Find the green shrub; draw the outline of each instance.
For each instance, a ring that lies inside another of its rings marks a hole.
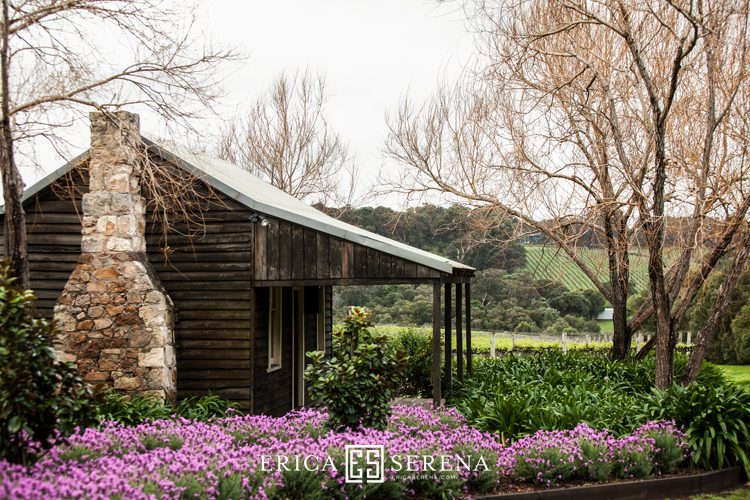
[[[430,338],[413,330],[409,329],[402,332],[390,341],[404,361],[403,375],[398,389],[398,393],[405,396],[426,397],[431,396],[432,388],[431,372],[432,368],[432,344]]]
[[[77,426],[89,424],[93,416],[90,409],[91,391],[81,379],[73,364],[57,361],[52,341],[58,333],[54,324],[42,319],[33,319],[32,303],[35,298],[31,291],[20,289],[14,285],[15,280],[10,277],[7,262],[0,265],[0,458],[17,463],[25,463],[35,458],[36,452],[52,447],[56,437],[63,437],[73,432]]]
[[[576,475],[577,467],[581,464],[576,460],[571,460],[571,456],[569,452],[560,449],[556,447],[549,447],[530,452],[528,455],[519,458],[516,462],[513,472],[514,477],[521,478],[528,478],[534,482],[539,483],[552,484],[569,481]]]
[[[499,359],[476,359],[473,376],[467,379],[454,398],[454,403],[472,425],[482,430],[500,434],[505,438],[514,439],[541,429],[572,429],[581,422],[598,429],[606,428],[618,435],[629,433],[645,422],[657,419],[673,420],[685,429],[693,454],[694,465],[704,468],[713,468],[739,464],[747,466],[748,444],[747,424],[750,420],[747,400],[750,396],[728,383],[720,370],[714,365],[705,362],[695,384],[687,389],[677,387],[666,393],[653,392],[654,357],[638,361],[616,361],[604,356],[574,351],[564,355],[558,350],[550,349],[536,355],[520,356],[511,354]],[[656,457],[658,471],[665,473],[674,469],[682,458],[677,451],[661,442],[659,436],[652,436],[657,442],[657,447],[670,451]],[[648,474],[640,460],[634,457],[633,471],[622,469],[619,474]],[[679,375],[687,363],[686,356],[677,355],[674,370]]]
[[[174,412],[179,416],[193,420],[207,421],[216,418],[223,418],[237,409],[237,405],[227,400],[215,395],[206,395],[208,396],[186,398],[180,401],[176,407]]]
[[[343,330],[336,334],[336,344],[332,357],[324,359],[324,353],[320,351],[308,353],[312,363],[306,369],[305,375],[310,396],[326,405],[329,413],[328,426],[335,429],[347,427],[355,429],[361,426],[384,429],[391,412],[391,401],[398,385],[402,363],[385,336],[373,335],[369,328],[372,324],[369,310],[352,307],[346,319]]]
[[[96,452],[88,447],[80,445],[66,447],[63,452],[60,453],[59,458],[64,461],[75,461],[82,462],[100,456],[100,453]]]
[[[652,475],[654,466],[653,461],[653,456],[650,450],[633,447],[623,447],[616,451],[614,459],[612,472],[614,477],[623,479],[630,478],[637,478],[641,479],[650,477]]]
[[[611,461],[607,456],[609,449],[606,445],[594,442],[590,440],[583,440],[580,442],[581,450],[581,459],[583,463],[588,464],[585,470],[585,479],[598,482],[607,480],[612,474],[613,465]]]
[[[485,431],[501,433],[507,438],[514,438],[543,429],[571,429],[580,423],[586,423],[595,428],[607,428],[619,435],[628,432],[639,424],[635,417],[640,407],[638,396],[651,388],[653,363],[645,362],[629,364],[610,360],[605,357],[578,352],[565,355],[558,349],[531,356],[508,355],[498,359],[476,359],[474,373],[459,390],[453,402],[471,424]]]
[[[114,391],[105,391],[96,405],[96,420],[100,423],[104,421],[115,421],[128,426],[134,426],[149,420],[157,420],[177,416],[195,420],[205,421],[226,416],[235,409],[237,405],[215,395],[187,398],[179,402],[177,406],[165,404],[156,399],[140,395],[127,395]]]
[[[706,469],[713,469],[736,465],[742,465],[750,476],[750,464],[748,457],[750,450],[750,433],[747,426],[750,421],[750,394],[730,382],[715,385],[693,384],[686,388],[676,385],[666,391],[654,390],[644,398],[642,418],[647,419],[672,419],[684,427],[692,454],[691,460],[695,466]]]
[[[647,437],[654,439],[654,445],[656,449],[654,455],[654,463],[660,472],[667,474],[673,472],[684,459],[684,451],[680,448],[678,439],[674,434],[662,431],[651,431],[644,434]]]
[[[102,394],[101,398],[96,407],[96,418],[100,423],[104,421],[115,421],[128,426],[134,426],[149,420],[155,420],[169,418],[173,413],[172,408],[153,398],[147,397],[140,395],[127,395],[114,391],[107,391]]]

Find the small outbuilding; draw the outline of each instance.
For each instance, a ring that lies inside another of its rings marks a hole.
[[[37,297],[36,314],[56,319],[63,333],[57,347],[60,358],[76,363],[86,380],[127,392],[149,394],[166,400],[213,393],[234,401],[253,413],[280,414],[307,402],[303,373],[307,362],[306,352],[317,350],[331,351],[333,286],[428,283],[434,286],[433,339],[435,401],[439,404],[441,357],[445,359],[444,385],[451,385],[453,349],[450,334],[441,350],[441,316],[445,316],[445,331],[451,332],[454,288],[458,376],[471,367],[471,355],[464,357],[464,323],[466,352],[470,353],[470,282],[475,269],[336,220],[232,164],[171,143],[152,140],[140,135],[138,115],[117,112],[91,114],[91,149],[25,190],[25,200],[32,287]],[[171,182],[185,182],[184,199],[169,209],[158,197],[171,191],[151,169],[143,169],[144,162],[170,173]]]

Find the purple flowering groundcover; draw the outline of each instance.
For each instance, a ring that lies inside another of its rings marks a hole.
[[[45,498],[194,498],[359,497],[370,495],[400,497],[405,495],[454,496],[497,489],[500,484],[515,481],[551,486],[565,481],[639,477],[672,472],[687,455],[685,436],[670,422],[649,422],[630,435],[618,438],[605,431],[597,431],[582,424],[570,431],[540,431],[504,447],[497,436],[470,428],[455,409],[433,410],[395,405],[387,430],[333,431],[325,429],[326,412],[317,410],[299,410],[279,418],[263,416],[235,416],[204,423],[182,419],[160,420],[131,427],[110,423],[78,433],[30,467],[0,463],[0,498],[40,499]]]

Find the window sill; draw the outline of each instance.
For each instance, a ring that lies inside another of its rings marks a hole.
[[[280,370],[282,367],[282,365],[270,365],[267,369],[267,373],[269,373]]]

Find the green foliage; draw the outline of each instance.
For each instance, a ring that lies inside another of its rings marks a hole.
[[[517,460],[513,472],[513,476],[521,478],[533,478],[533,482],[551,484],[568,481],[575,477],[578,463],[572,460],[570,455],[571,454],[556,447],[551,447],[537,451],[525,459]]]
[[[612,474],[613,465],[611,460],[606,457],[609,451],[608,445],[596,443],[590,440],[581,440],[581,461],[590,465],[586,469],[586,475],[585,479],[598,482],[607,480]]]
[[[612,472],[615,477],[620,479],[633,478],[647,478],[652,475],[654,467],[654,458],[648,450],[627,447],[617,450],[613,464],[613,468]]]
[[[454,402],[471,424],[482,430],[501,433],[507,438],[514,438],[543,429],[570,429],[583,422],[595,428],[607,428],[619,435],[630,431],[639,423],[634,419],[639,407],[638,395],[648,392],[653,384],[653,359],[630,363],[609,360],[606,356],[574,352],[563,355],[560,350],[551,349],[536,355],[530,356],[508,355],[499,359],[476,359],[473,376],[464,383]]]
[[[583,316],[588,317],[591,305],[583,293],[572,291],[567,291],[562,294],[554,298],[550,301],[550,305],[557,310],[558,310],[561,315]]]
[[[745,390],[750,391],[750,365],[723,365],[717,367],[727,379],[745,388]]]
[[[188,419],[206,421],[215,418],[223,418],[237,409],[237,405],[229,401],[218,396],[210,394],[206,396],[185,398],[179,402],[175,409],[175,413],[180,416]]]
[[[741,364],[750,364],[750,304],[745,304],[740,310],[731,323],[732,336],[729,340],[735,354],[737,362]]]
[[[35,449],[47,449],[53,445],[58,431],[61,438],[69,434],[78,426],[87,424],[93,418],[90,409],[91,392],[88,386],[81,380],[73,364],[57,361],[52,343],[58,333],[54,324],[42,319],[34,319],[32,309],[33,295],[31,291],[23,290],[15,286],[15,280],[10,277],[8,265],[4,262],[0,266],[0,458],[13,462],[24,463],[35,458]]]
[[[728,306],[719,324],[715,339],[707,352],[707,359],[716,363],[729,364],[750,364],[750,308],[748,298],[750,294],[750,273],[747,268],[731,295]],[[691,305],[689,316],[689,328],[693,331],[699,331],[704,325],[716,300],[718,289],[724,279],[724,273],[729,261],[721,262],[717,269],[704,284]]]
[[[666,391],[653,390],[643,401],[642,418],[654,419],[658,418],[672,419],[684,426],[692,452],[692,461],[696,466],[709,469],[740,465],[750,474],[750,433],[747,426],[750,421],[750,394],[730,382],[714,383],[702,383],[698,382],[687,387],[675,386]]]
[[[298,471],[286,471],[282,472],[283,487],[274,490],[270,496],[271,499],[302,499],[322,500],[326,498],[325,492],[321,488],[321,478],[316,471],[307,471],[303,469]]]
[[[164,404],[156,399],[140,395],[127,395],[114,391],[108,391],[103,394],[96,407],[96,420],[100,423],[104,421],[115,421],[130,426],[138,425],[146,421],[169,418],[174,416],[203,421],[224,417],[236,409],[236,404],[214,395],[184,399],[175,407]]]
[[[216,488],[217,492],[216,496],[217,500],[236,500],[245,498],[247,494],[242,484],[243,474],[234,473],[229,475],[220,477]]]
[[[113,391],[105,391],[96,407],[96,418],[98,422],[109,421],[115,421],[130,426],[134,426],[149,420],[155,420],[169,418],[173,413],[172,408],[153,398],[137,395],[128,396],[119,392]]]
[[[750,421],[750,393],[727,381],[719,368],[709,363],[704,363],[697,381],[688,387],[675,386],[667,391],[653,390],[654,357],[638,361],[620,361],[581,352],[570,352],[566,355],[552,350],[533,356],[509,355],[496,360],[476,359],[473,376],[463,384],[454,402],[471,424],[483,430],[497,433],[511,439],[543,429],[571,429],[583,422],[594,428],[606,428],[618,435],[627,434],[649,420],[674,420],[686,433],[695,466],[703,468],[720,468],[733,465],[743,465],[749,473],[750,434],[747,426]],[[660,471],[667,472],[674,469],[682,458],[669,440],[674,438],[653,432],[658,451],[655,461]],[[632,455],[620,457],[627,465],[613,473],[623,475],[651,475],[650,462],[631,449]],[[686,356],[677,355],[674,372],[679,375],[688,362]]]
[[[99,454],[88,447],[80,445],[66,447],[63,452],[61,452],[59,456],[62,461],[74,461],[83,462],[99,456]]]
[[[604,299],[599,293],[589,290],[569,291],[560,285],[546,280],[535,280],[528,274],[520,272],[511,273],[501,269],[486,269],[478,272],[472,284],[473,308],[472,325],[475,329],[493,331],[538,332],[548,330],[558,333],[562,331],[596,333],[600,331],[599,325],[594,319],[604,307]],[[362,304],[373,311],[379,323],[413,326],[430,325],[432,320],[432,290],[431,286],[388,285],[379,287],[368,286],[339,288],[334,298],[334,314],[338,320],[344,310],[354,304]]]
[[[352,307],[342,330],[335,335],[335,347],[332,357],[326,359],[321,351],[307,353],[311,361],[305,372],[310,397],[324,403],[329,413],[328,426],[335,429],[348,428],[356,429],[361,426],[384,429],[391,412],[390,404],[397,388],[403,364],[385,336],[374,335],[371,331],[372,316],[369,310]]]
[[[474,210],[458,204],[448,207],[427,204],[400,212],[384,207],[367,207],[350,209],[339,215],[341,220],[393,239],[430,252],[453,258],[460,256],[461,261],[478,269],[499,268],[511,270],[524,267],[525,255],[523,247],[512,238],[515,223],[511,220],[490,212]]]
[[[657,468],[663,473],[672,473],[684,459],[684,454],[679,444],[678,438],[674,434],[660,430],[653,430],[642,434],[645,436],[654,439],[655,452],[654,461]]]
[[[165,437],[162,436],[146,435],[141,436],[140,441],[144,448],[148,451],[161,448],[169,448],[174,451],[181,449],[184,443],[184,439],[177,435],[171,434]]]
[[[392,338],[391,342],[399,356],[403,359],[404,364],[400,387],[398,391],[399,395],[418,397],[427,397],[431,395],[432,389],[431,373],[432,365],[432,344],[430,338],[412,329],[407,329]]]
[[[537,327],[533,322],[527,321],[521,321],[515,326],[514,331],[517,332],[530,332],[534,331]]]

